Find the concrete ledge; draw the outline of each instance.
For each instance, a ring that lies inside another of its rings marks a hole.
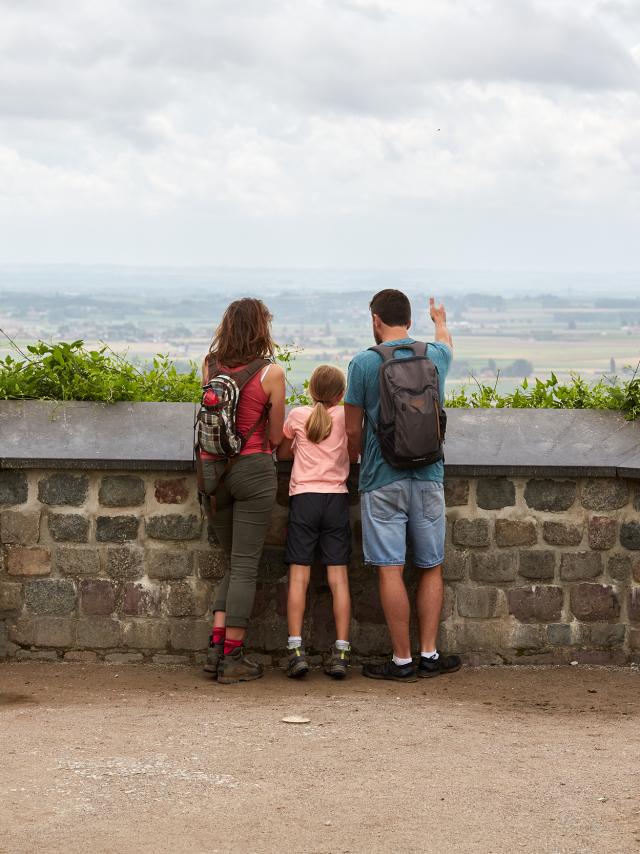
[[[187,403],[124,403],[110,404],[75,402],[62,403],[43,401],[0,401],[0,468],[27,468],[165,470],[191,470],[193,466],[192,448],[195,406]],[[620,413],[589,410],[567,410],[449,409],[448,439],[446,446],[446,471],[451,476],[526,475],[563,476],[640,477],[640,421],[628,422]]]

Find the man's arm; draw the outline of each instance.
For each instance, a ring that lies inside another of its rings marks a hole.
[[[436,306],[434,297],[430,297],[429,304],[430,315],[435,327],[435,341],[447,344],[453,351],[453,346],[452,337],[447,327],[446,312],[443,304]]]
[[[361,455],[362,449],[362,433],[364,412],[362,407],[346,403],[344,404],[345,416],[345,424],[347,436],[349,459],[351,463],[356,463]]]

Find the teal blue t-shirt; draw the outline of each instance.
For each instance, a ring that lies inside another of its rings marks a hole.
[[[364,434],[359,484],[360,492],[368,492],[398,480],[410,478],[419,480],[444,482],[444,463],[440,461],[415,469],[400,469],[390,466],[383,458],[377,437],[371,428],[370,421],[377,425],[379,417],[379,371],[382,361],[380,355],[369,349],[356,354],[349,365],[345,403],[363,408],[367,415],[363,426]],[[444,404],[444,393],[445,381],[452,359],[452,350],[447,344],[440,342],[428,343],[427,356],[435,363],[439,376],[441,404]],[[414,343],[413,338],[405,338],[392,341],[384,342],[384,346],[393,346]],[[400,350],[395,354],[395,358],[405,358],[413,355],[412,350]]]

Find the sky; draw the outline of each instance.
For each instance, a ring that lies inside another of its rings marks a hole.
[[[271,267],[617,272],[640,271],[640,0],[178,0],[0,0],[0,265],[49,263]]]

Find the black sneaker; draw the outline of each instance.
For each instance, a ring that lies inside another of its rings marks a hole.
[[[424,678],[430,678],[442,674],[454,672],[460,669],[462,665],[461,658],[457,655],[445,655],[439,654],[438,659],[432,659],[421,656],[417,671],[418,676]]]
[[[286,675],[290,678],[296,679],[305,676],[309,670],[309,666],[304,649],[300,647],[287,650],[287,658]]]
[[[402,682],[413,682],[417,681],[416,669],[414,664],[410,663],[405,665],[396,665],[392,659],[382,664],[364,664],[362,670],[362,675],[369,678],[385,680],[390,680]]]

